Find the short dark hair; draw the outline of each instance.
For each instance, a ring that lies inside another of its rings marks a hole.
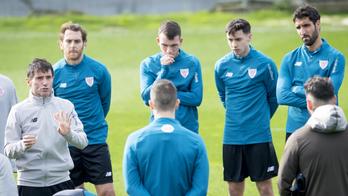
[[[32,62],[29,65],[27,69],[27,78],[31,80],[34,76],[35,75],[35,71],[40,72],[47,73],[50,69],[52,73],[52,76],[54,76],[54,72],[51,63],[50,63],[44,59],[34,58]]]
[[[320,21],[320,15],[317,9],[314,7],[308,5],[304,5],[304,6],[297,8],[293,15],[293,21],[294,23],[296,19],[302,19],[308,17],[310,21],[312,21],[314,25],[319,19]]]
[[[326,77],[324,77],[314,76],[313,78],[309,78],[304,85],[304,86],[306,93],[312,95],[315,99],[326,102],[332,100],[334,97],[335,96],[334,91],[334,87],[330,79]]]
[[[87,42],[87,33],[80,25],[76,23],[77,24],[73,24],[72,21],[69,21],[69,22],[62,24],[60,32],[59,37],[58,43],[63,41],[64,39],[66,29],[67,30],[71,30],[77,32],[75,31],[80,31],[82,36],[82,40],[83,42]]]
[[[179,25],[179,24],[174,21],[168,20],[167,20],[163,22],[162,23],[159,28],[158,33],[159,36],[162,32],[169,40],[173,40],[178,34],[180,39],[181,35],[181,29]]]
[[[251,31],[251,27],[248,21],[247,21],[243,19],[238,18],[231,21],[226,25],[225,29],[225,33],[227,33],[229,35],[234,35],[235,32],[241,30],[242,30],[244,34],[249,34]]]
[[[174,84],[170,81],[166,79],[161,79],[161,80],[154,82],[154,83],[151,89],[150,96],[156,110],[163,111],[169,111],[174,110],[177,98],[177,90]]]

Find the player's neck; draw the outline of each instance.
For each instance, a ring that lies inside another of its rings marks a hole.
[[[322,39],[321,39],[319,35],[317,39],[311,46],[306,46],[307,50],[313,52],[311,51],[315,51],[320,48],[323,43]]]
[[[83,59],[83,55],[81,55],[81,57],[79,59],[73,60],[65,58],[66,63],[70,65],[75,65],[81,63],[82,59]]]
[[[154,110],[153,109],[154,119],[165,118],[170,118],[175,119],[175,110],[174,112],[170,111],[165,111],[157,112]]]

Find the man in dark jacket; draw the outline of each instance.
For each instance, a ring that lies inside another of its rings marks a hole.
[[[348,134],[347,121],[342,109],[336,105],[336,97],[334,93],[334,87],[329,78],[313,76],[315,77],[308,79],[304,86],[306,93],[307,108],[311,116],[305,125],[293,133],[289,138],[285,146],[284,153],[281,160],[277,182],[280,196],[291,195],[290,187],[299,170],[303,175],[306,186],[306,196],[348,195],[348,171],[347,173],[348,158],[347,154],[348,148],[348,141],[347,143]]]

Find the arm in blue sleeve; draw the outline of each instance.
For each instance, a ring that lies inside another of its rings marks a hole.
[[[199,150],[196,162],[195,161],[195,166],[192,179],[192,186],[187,193],[186,196],[203,196],[207,195],[209,179],[209,163],[207,154],[206,147],[202,138],[200,136],[200,145],[198,150]]]
[[[203,98],[203,88],[202,75],[201,66],[198,60],[197,61],[197,71],[195,72],[195,76],[190,82],[190,88],[188,92],[178,91],[177,94],[179,100],[180,98],[180,103],[181,105],[194,106],[200,106],[201,103]]]
[[[219,68],[217,67],[219,66],[215,65],[215,81],[218,93],[218,95],[224,107],[225,108],[226,108],[225,101],[225,95],[226,97],[225,91],[225,87],[224,83],[221,79],[217,69]]]
[[[268,70],[267,74],[264,75],[266,76],[265,80],[267,92],[267,100],[270,107],[270,117],[272,118],[278,107],[278,105],[276,95],[276,89],[278,77],[278,71],[276,66],[274,62],[272,60],[267,66]]]
[[[307,107],[306,100],[306,98],[301,96],[296,95],[296,94],[291,91],[292,86],[292,82],[290,77],[290,73],[288,68],[286,56],[285,56],[282,61],[277,85],[276,92],[277,101],[279,105],[285,105],[297,107],[303,107],[303,108]]]
[[[104,113],[104,118],[106,117],[110,108],[111,96],[111,78],[110,74],[107,69],[107,68],[103,66],[102,74],[103,73],[102,78],[100,78],[101,82],[98,88],[99,94],[101,101]]]
[[[151,88],[154,82],[164,78],[164,77],[168,72],[168,66],[162,65],[161,66],[161,72],[156,78],[148,71],[148,67],[144,61],[143,61],[140,66],[140,74],[141,92],[141,96],[144,103],[148,106],[149,106],[150,94]]]
[[[147,191],[142,182],[140,176],[140,174],[138,166],[138,162],[136,156],[135,147],[133,143],[136,140],[130,135],[127,140],[125,146],[124,150],[123,163],[123,175],[125,188],[128,195],[133,196],[150,196],[149,192]]]
[[[336,103],[338,106],[338,92],[340,88],[343,81],[345,70],[345,56],[340,53],[336,59],[334,63],[334,66],[331,72],[329,77],[330,77],[332,83],[333,83],[335,95],[337,96],[337,103]]]

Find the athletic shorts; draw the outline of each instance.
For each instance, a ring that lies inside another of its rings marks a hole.
[[[246,177],[250,176],[251,181],[257,182],[266,180],[271,178],[277,176],[279,167],[277,158],[275,150],[272,141],[268,143],[264,143],[245,145],[231,145],[223,144],[223,158],[224,176],[224,180],[230,182],[243,182]]]
[[[38,187],[22,186],[18,185],[17,190],[18,188],[18,195],[21,196],[51,196],[56,193],[60,191],[69,189],[73,189],[75,188],[73,182],[70,180],[51,186],[45,187]]]
[[[75,186],[79,186],[85,182],[89,182],[96,185],[109,183],[113,182],[111,161],[109,148],[106,142],[102,144],[89,145],[82,150],[75,147],[69,147],[70,153],[74,163],[74,168],[70,172],[70,179],[74,182]]]

